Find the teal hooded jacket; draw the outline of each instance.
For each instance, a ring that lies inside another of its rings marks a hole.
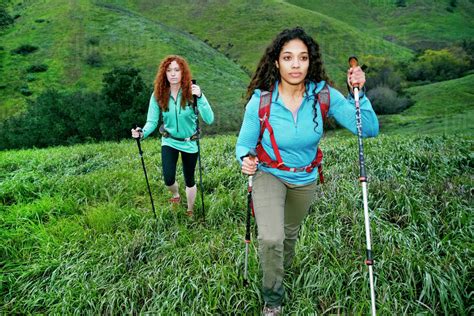
[[[182,94],[179,90],[176,100],[170,95],[168,106],[168,111],[163,112],[163,121],[165,129],[172,135],[177,138],[183,138],[191,137],[196,131],[196,115],[191,104],[186,105],[184,109],[180,106]],[[144,138],[148,137],[158,126],[159,114],[161,110],[153,93],[150,99],[147,117],[147,122],[143,128]],[[178,150],[189,153],[196,153],[198,149],[196,141],[182,141],[162,136],[161,141],[163,146],[169,146]],[[201,97],[197,98],[197,105],[199,113],[206,124],[212,124],[214,120],[214,114],[211,107],[203,93]]]

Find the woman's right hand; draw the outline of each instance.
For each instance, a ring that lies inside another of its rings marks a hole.
[[[252,175],[256,173],[258,163],[258,159],[257,157],[253,157],[247,156],[248,157],[244,157],[242,161],[242,167],[241,169],[242,173],[243,173],[247,175]]]
[[[143,132],[141,128],[139,127],[138,127],[134,129],[131,129],[132,135],[132,137],[136,139],[139,138],[143,138]]]

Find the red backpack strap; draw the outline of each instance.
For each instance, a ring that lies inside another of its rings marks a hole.
[[[327,84],[325,84],[321,91],[318,94],[318,104],[319,102],[323,123],[326,120],[330,105],[330,94],[329,89]]]
[[[267,91],[262,91],[260,98],[259,111],[260,127],[261,125],[258,144],[256,150],[260,161],[262,158],[266,161],[271,160],[267,153],[264,150],[261,144],[261,139],[266,128],[268,130],[270,139],[275,156],[277,160],[277,166],[283,165],[283,163],[274,135],[273,129],[270,124],[269,120],[272,98],[272,93]],[[268,156],[263,158],[262,154]]]
[[[268,119],[270,115],[271,103],[272,96],[271,92],[267,91],[262,91],[261,93],[258,113],[260,122],[260,131],[259,138],[258,142],[260,142],[263,136],[263,134],[268,124]]]
[[[329,110],[330,104],[330,92],[327,84],[325,83],[324,87],[322,89],[318,94],[318,103],[319,103],[322,116],[322,119],[323,123],[326,121]],[[321,149],[318,146],[316,157],[312,164],[312,165],[317,166],[318,170],[319,178],[320,183],[324,183],[324,177],[322,167],[323,154]]]

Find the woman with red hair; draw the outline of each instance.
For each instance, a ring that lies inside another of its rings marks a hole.
[[[193,108],[193,95],[197,96],[197,109],[205,123],[210,124],[214,121],[214,114],[211,107],[199,86],[191,82],[191,72],[187,62],[183,57],[175,55],[169,55],[161,62],[154,83],[154,91],[150,99],[146,125],[142,128],[132,129],[132,138],[146,138],[158,127],[162,136],[161,140],[162,146],[161,152],[164,181],[172,195],[169,202],[177,204],[180,202],[179,188],[176,179],[176,167],[179,153],[181,157],[186,188],[187,214],[192,217],[197,190],[194,176],[198,153],[198,147],[196,141],[200,135],[196,125],[197,115]]]

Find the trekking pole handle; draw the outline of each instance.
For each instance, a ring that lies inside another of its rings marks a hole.
[[[350,56],[348,60],[348,61],[350,68],[355,68],[355,67],[359,66],[359,64],[358,60],[356,56]],[[361,67],[362,71],[364,71],[368,68],[367,67],[364,63]],[[358,86],[354,86],[354,91],[355,89],[359,90],[359,88]],[[355,90],[354,93],[355,95]]]
[[[198,114],[197,105],[197,96],[195,95],[193,95],[193,105],[194,111],[196,115]],[[192,84],[196,84],[197,80],[196,82],[196,79],[192,79],[191,82],[192,80]]]
[[[348,61],[350,68],[354,68],[358,66],[359,65],[358,60],[356,56],[350,56],[348,60]],[[356,93],[358,94],[359,87],[357,86],[353,86],[354,91],[354,95]],[[357,88],[357,93],[356,91]]]
[[[138,138],[134,138],[136,139],[139,150],[139,153],[141,157],[143,153],[143,152],[141,148],[140,137],[136,137]],[[135,129],[140,129],[141,132],[142,129],[136,124],[134,124],[133,127]]]
[[[249,159],[253,161],[257,156],[255,149],[250,149],[248,153]],[[249,183],[249,189],[250,191],[253,185],[253,175],[249,175],[249,179],[248,177]]]

